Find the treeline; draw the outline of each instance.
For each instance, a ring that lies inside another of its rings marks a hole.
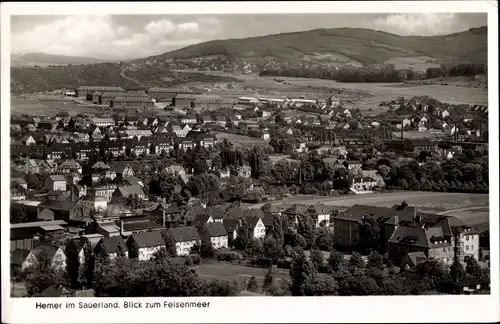
[[[303,68],[266,69],[260,72],[259,76],[279,76],[292,77],[313,78],[333,80],[341,82],[371,83],[378,82],[402,82],[408,80],[414,80],[419,79],[425,76],[423,73],[409,69],[396,69],[393,64],[383,64],[381,65],[369,65],[361,67],[357,67],[348,65],[337,68],[330,68],[322,67],[309,69]]]
[[[486,64],[465,63],[463,64],[443,64],[438,68],[427,68],[425,76],[427,79],[434,78],[450,76],[462,76],[471,77],[477,75],[482,75],[487,74],[488,69]]]
[[[485,193],[489,193],[489,176],[488,153],[483,153],[471,150],[463,150],[465,151],[448,160],[442,161],[436,161],[435,156],[428,152],[422,152],[416,160],[410,160],[400,163],[392,163],[386,159],[381,159],[377,161],[375,167],[384,179],[386,184],[390,188],[395,188],[407,190],[414,190],[448,192]]]

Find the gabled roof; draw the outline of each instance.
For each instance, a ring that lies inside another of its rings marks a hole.
[[[228,233],[236,230],[240,224],[240,220],[238,219],[230,219],[226,218],[224,219],[223,220],[223,225]]]
[[[293,204],[293,205],[283,211],[283,213],[288,214],[300,215],[304,214],[308,207],[306,206],[295,204]]]
[[[212,237],[225,236],[228,234],[227,231],[222,223],[217,222],[214,222],[210,223],[206,223],[204,226],[211,238]]]
[[[242,219],[244,219],[246,226],[249,229],[254,229],[258,223],[261,218],[260,218],[256,216],[251,215],[247,215]]]
[[[145,195],[143,190],[142,189],[139,185],[132,185],[130,186],[121,186],[117,188],[123,197],[127,197],[131,195],[137,194],[139,196],[143,196]]]
[[[244,211],[244,216],[247,217],[255,217],[260,219],[264,218],[264,212],[259,208],[255,208],[251,209],[248,209]]]
[[[123,173],[127,167],[131,167],[130,166],[127,162],[119,162],[115,164],[114,164],[112,168],[116,173]]]
[[[239,219],[243,217],[245,212],[249,209],[247,207],[241,204],[241,202],[237,201],[232,203],[225,209],[225,214],[224,218],[235,219]]]
[[[216,219],[220,219],[224,218],[225,211],[223,206],[213,206],[205,209],[205,213],[211,216],[214,220]]]
[[[194,220],[193,223],[194,226],[201,226],[206,223],[210,219],[211,215],[205,212],[201,213],[196,215]]]
[[[61,175],[50,175],[49,177],[53,182],[60,181],[66,181],[65,177]]]
[[[21,266],[24,262],[30,253],[30,251],[26,249],[17,249],[11,252],[11,264]]]
[[[92,167],[92,169],[109,169],[110,167],[105,163],[101,161],[99,161],[95,163]]]
[[[321,204],[317,203],[319,204],[314,204],[309,206],[308,209],[309,212],[313,212],[319,215],[322,215],[329,214],[331,209],[327,206],[323,204]]]
[[[128,249],[125,243],[121,237],[119,236],[115,236],[113,237],[105,237],[101,238],[100,243],[106,251],[108,253],[117,253],[118,251],[118,246],[121,245],[123,249],[124,252],[128,251]]]
[[[133,239],[137,244],[139,248],[156,247],[165,245],[165,242],[160,232],[158,231],[153,231],[151,232],[145,232],[133,234],[129,237],[129,240]]]
[[[179,227],[177,228],[172,228],[168,229],[169,232],[172,236],[176,242],[194,241],[193,240],[199,241],[200,239],[197,229],[194,227]]]

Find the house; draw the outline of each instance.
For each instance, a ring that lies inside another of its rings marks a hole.
[[[300,142],[295,146],[294,150],[299,153],[306,152],[308,151],[306,150],[308,150],[305,142]]]
[[[243,218],[243,223],[248,233],[248,237],[251,238],[249,239],[254,238],[258,239],[264,237],[266,233],[266,229],[262,219],[256,216],[247,214]]]
[[[330,209],[325,205],[321,204],[317,203],[319,204],[314,204],[309,206],[307,210],[305,211],[306,215],[310,216],[311,218],[314,222],[316,227],[328,227],[330,224]]]
[[[43,209],[48,209],[54,213],[54,220],[63,220],[68,221],[73,218],[77,216],[80,212],[76,202],[67,200],[52,200],[48,199],[37,205],[37,218],[40,218],[39,214],[45,210]],[[42,217],[47,217],[47,212],[46,214]],[[50,217],[50,214],[48,214],[48,217]]]
[[[238,176],[246,178],[249,178],[251,175],[251,167],[248,165],[242,165],[237,171]]]
[[[443,119],[449,116],[450,116],[450,112],[446,109],[441,112],[441,116]]]
[[[141,261],[150,260],[154,255],[158,251],[163,247],[165,247],[165,242],[160,232],[158,231],[153,231],[151,232],[145,232],[133,234],[129,237],[126,243],[129,253],[129,257],[137,259]]]
[[[238,228],[241,224],[239,219],[232,219],[224,218],[223,221],[223,225],[227,232],[228,236],[228,244],[231,245],[234,240],[237,236],[237,230]]]
[[[45,184],[45,186],[48,191],[66,191],[67,183],[66,178],[62,175],[51,175],[46,179]]]
[[[58,171],[61,173],[77,173],[81,174],[82,172],[82,167],[77,161],[73,160],[65,160],[60,166],[59,164]]]
[[[357,191],[368,191],[372,190],[376,185],[377,187],[377,181],[374,179],[370,177],[359,176],[353,178],[353,182],[351,188]]]
[[[398,266],[402,269],[409,269],[414,268],[419,264],[427,260],[427,258],[424,253],[420,251],[421,252],[409,252],[405,254],[402,258],[401,264]]]
[[[427,131],[427,126],[426,122],[425,122],[421,120],[418,124],[418,130],[419,132],[423,132]]]
[[[109,203],[112,200],[113,194],[116,191],[117,187],[116,185],[109,185],[105,186],[95,186],[91,188],[88,189],[88,191],[96,196],[101,196],[106,198]]]
[[[39,221],[51,221],[55,220],[55,214],[51,209],[47,208],[43,208],[38,214],[37,219]]]
[[[18,185],[22,188],[26,190],[28,189],[27,183],[25,179],[21,178],[12,178],[11,181],[12,184],[14,184]]]
[[[360,169],[362,166],[362,162],[358,160],[347,160],[343,162],[344,167],[349,170],[358,169]]]
[[[443,290],[449,293],[461,295],[462,294],[466,295],[477,294],[481,294],[485,292],[489,293],[491,289],[489,276],[484,276],[481,278],[463,279],[456,282],[448,282],[443,285]]]
[[[33,159],[26,159],[22,165],[21,168],[26,174],[31,173],[33,174],[40,173],[40,168],[36,161]]]
[[[10,260],[11,268],[13,272],[14,276],[21,273],[32,265],[32,260],[28,259],[28,256],[30,256],[31,251],[26,249],[16,249],[13,251],[11,251],[11,258]]]
[[[41,261],[42,259],[50,262],[51,267],[57,270],[65,270],[66,266],[66,259],[67,261],[65,250],[66,250],[64,245],[59,247],[47,244],[43,244],[38,246],[34,249],[30,251],[30,254],[26,258],[25,263],[26,267],[35,266],[37,262]]]
[[[134,176],[134,172],[132,168],[128,163],[124,162],[117,162],[112,168],[114,171],[116,175],[116,177],[124,178],[125,177],[130,177]]]
[[[264,140],[270,140],[270,133],[266,131],[267,132],[263,132],[261,138]]]
[[[113,194],[113,197],[120,198],[127,198],[131,195],[137,195],[140,199],[144,199],[145,198],[145,194],[141,187],[138,185],[132,185],[130,186],[120,186],[117,188]]]
[[[102,196],[86,196],[79,199],[78,202],[79,205],[84,207],[87,211],[98,212],[102,212],[106,210],[107,209],[108,203],[107,198]]]
[[[97,244],[94,249],[94,253],[97,257],[98,255],[102,256],[107,257],[112,260],[121,255],[128,258],[128,250],[127,246],[121,236],[114,236],[112,237],[102,237]]]
[[[222,223],[218,222],[205,223],[201,228],[200,231],[202,243],[211,243],[212,247],[217,249],[220,248],[228,248],[228,234],[225,228]]]
[[[21,142],[22,144],[27,146],[32,145],[36,145],[36,142],[32,135],[26,135],[21,138]]]
[[[175,228],[169,228],[167,232],[174,240],[176,244],[176,251],[178,256],[189,255],[192,249],[195,245],[199,245],[200,237],[198,231],[195,227],[179,227]]]
[[[175,175],[185,175],[186,173],[186,171],[184,167],[180,165],[173,165],[166,167],[165,170],[167,173]]]
[[[441,261],[447,264],[451,264],[455,260],[463,262],[465,257],[468,256],[479,259],[479,248],[478,246],[479,234],[473,231],[458,218],[451,216],[447,216],[427,214],[415,214],[412,220],[397,220],[393,226],[393,231],[388,241],[389,251],[389,258],[396,264],[401,264],[406,253],[411,252],[421,252],[428,258],[433,258]]]

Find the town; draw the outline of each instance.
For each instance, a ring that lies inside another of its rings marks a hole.
[[[75,89],[61,89],[62,95],[79,104],[99,109],[99,115],[68,111],[42,116],[11,116],[11,167],[10,246],[13,296],[77,297],[88,296],[134,297],[141,296],[215,296],[256,295],[291,296],[456,293],[487,293],[489,289],[489,226],[479,228],[445,212],[412,204],[413,193],[427,199],[448,194],[478,196],[489,192],[488,159],[488,106],[443,103],[424,95],[381,102],[368,111],[353,108],[337,95],[284,97],[244,96],[228,98],[189,88],[149,88],[128,90],[109,86],[80,86]],[[391,197],[393,203],[376,204],[382,197]]]

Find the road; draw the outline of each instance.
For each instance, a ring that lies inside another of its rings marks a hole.
[[[125,66],[126,67],[122,67],[122,69],[120,73],[120,77],[121,76],[126,79],[135,83],[140,86],[147,86],[147,85],[137,80],[126,75],[125,73],[129,68]]]
[[[469,207],[456,209],[445,211],[436,214],[440,215],[444,215],[457,212],[464,211],[475,210],[480,209],[484,209],[489,207],[483,206],[477,206],[473,207]]]

